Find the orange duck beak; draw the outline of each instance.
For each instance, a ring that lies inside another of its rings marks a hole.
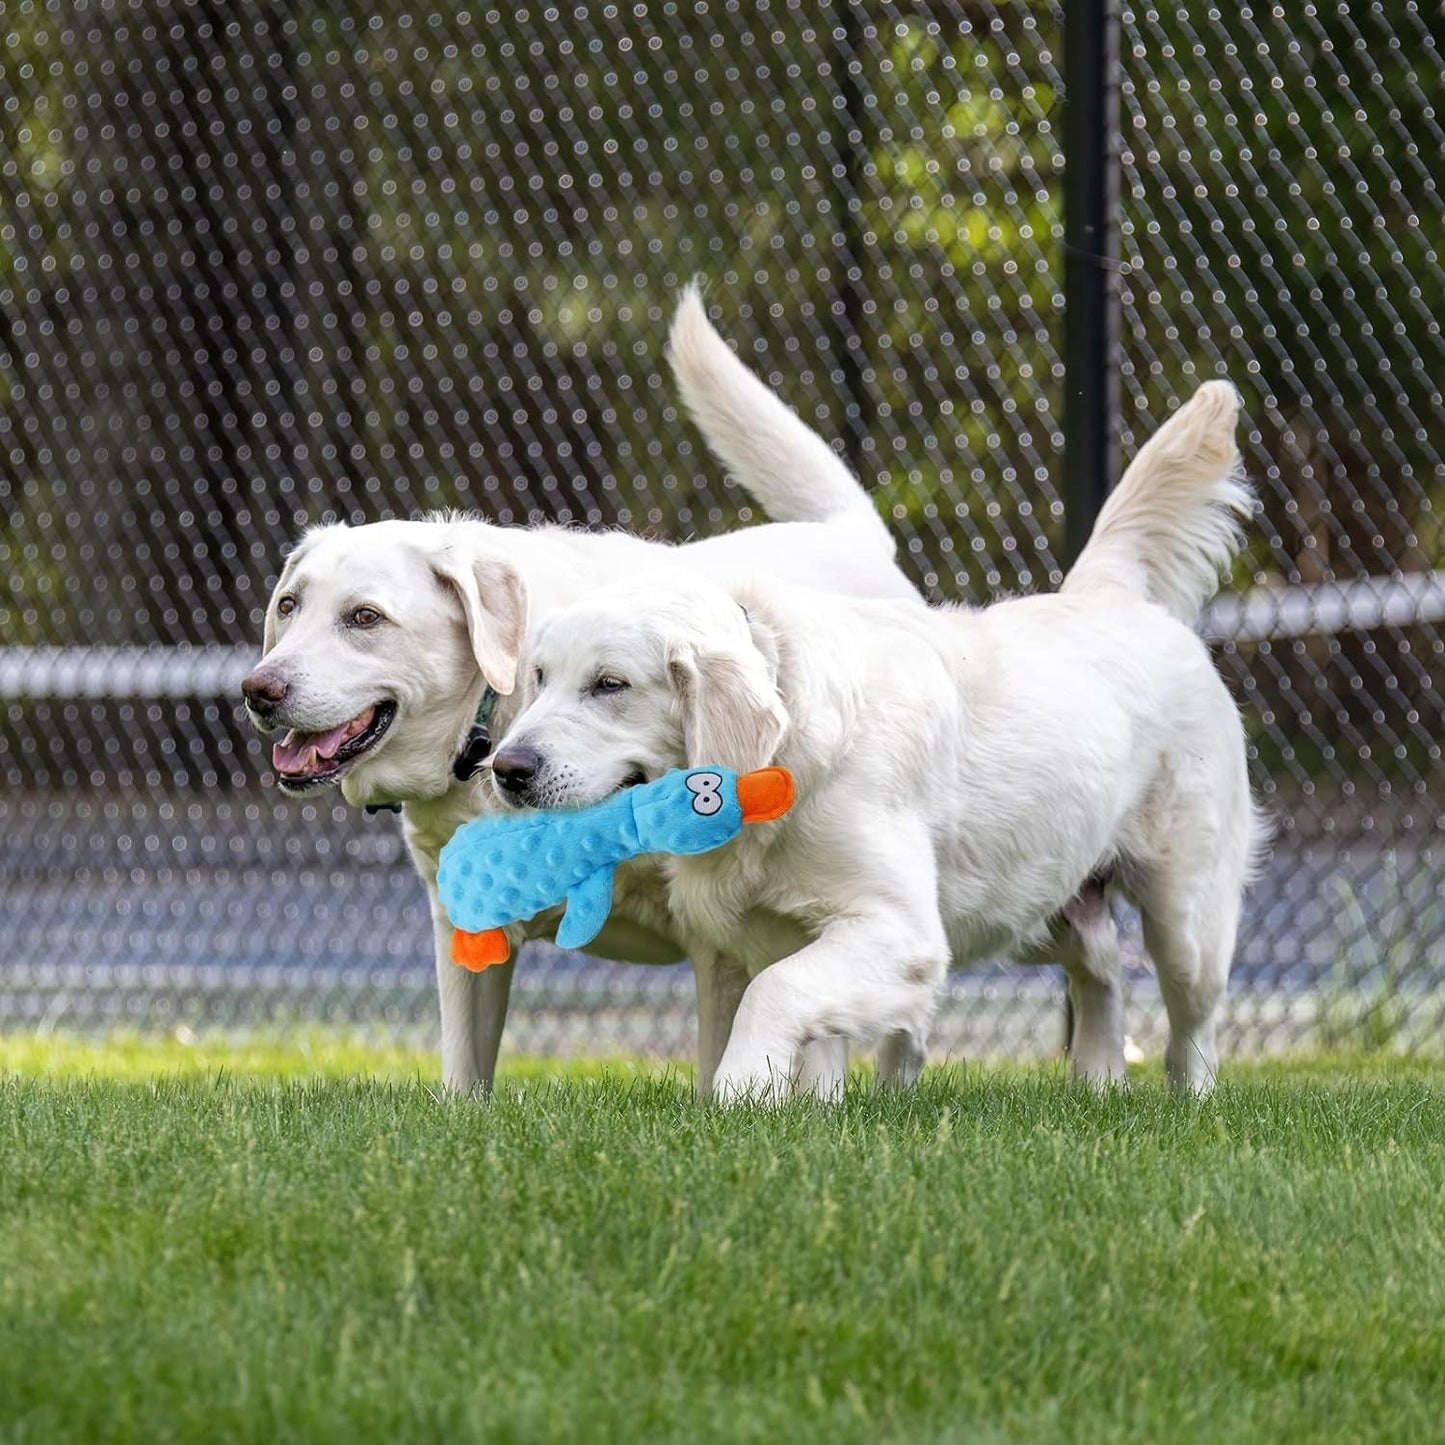
[[[794,784],[791,774],[781,767],[766,767],[739,775],[736,786],[744,824],[772,821],[784,815],[792,807],[794,800]]]

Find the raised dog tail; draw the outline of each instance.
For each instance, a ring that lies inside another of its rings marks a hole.
[[[744,365],[709,321],[699,285],[694,282],[683,291],[671,328],[668,356],[686,409],[702,431],[708,448],[775,522],[857,521],[860,534],[893,555],[896,543],[859,482],[829,444]]]
[[[1227,381],[1209,381],[1147,441],[1101,509],[1088,543],[1062,583],[1065,592],[1121,587],[1157,603],[1184,622],[1193,625],[1242,545],[1241,518],[1251,511],[1253,496],[1244,478],[1235,436],[1241,398]]]

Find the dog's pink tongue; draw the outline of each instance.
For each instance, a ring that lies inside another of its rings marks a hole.
[[[315,771],[323,760],[330,760],[348,736],[353,735],[353,723],[348,723],[325,732],[311,733],[292,731],[273,745],[273,767],[279,773],[296,774]]]

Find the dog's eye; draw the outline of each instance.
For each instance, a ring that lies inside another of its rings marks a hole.
[[[611,674],[605,674],[596,679],[591,690],[593,696],[598,696],[615,694],[628,689],[630,685],[626,680]]]
[[[539,691],[543,689],[545,685],[545,677],[541,668],[535,668],[533,678],[535,686]]]
[[[296,599],[292,596],[286,595],[279,599],[276,605],[276,613],[278,617],[288,617],[295,612],[297,605]]]
[[[348,619],[350,625],[360,628],[371,628],[383,620],[383,614],[376,608],[364,605],[353,610]]]

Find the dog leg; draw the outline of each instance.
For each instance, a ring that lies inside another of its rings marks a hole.
[[[805,1041],[840,1036],[864,1040],[885,1032],[905,1031],[925,1037],[949,956],[936,908],[931,915],[850,918],[830,923],[815,942],[768,968],[752,980],[743,997],[715,1081],[715,1095],[725,1103],[750,1098],[775,1103],[790,1093],[799,1050]],[[900,949],[899,939],[911,940]]]
[[[1207,1092],[1215,1086],[1218,1065],[1214,1017],[1226,988],[1234,951],[1240,903],[1240,887],[1235,880],[1217,877],[1155,884],[1140,900],[1145,944],[1154,963],[1171,1030],[1165,1054],[1165,1078],[1172,1089],[1183,1092]]]
[[[1074,1080],[1096,1087],[1128,1083],[1124,1054],[1124,1024],[1121,976],[1122,970],[1118,933],[1102,883],[1091,879],[1062,910],[1063,922],[1058,933],[1058,957],[1065,970],[1074,1015],[1069,1047],[1071,1075]]]
[[[842,1037],[813,1038],[803,1045],[801,1051],[801,1062],[796,1083],[798,1089],[821,1101],[835,1103],[842,1101],[848,1062],[848,1040]]]
[[[489,1092],[493,1084],[498,1053],[507,1013],[514,966],[513,959],[475,974],[454,964],[451,959],[451,924],[437,904],[434,909],[433,920],[441,1030],[442,1080],[446,1090],[466,1094],[478,1088]]]
[[[708,955],[700,949],[693,949],[693,964],[697,990],[698,1038],[697,1097],[702,1101],[712,1096],[715,1075],[730,1034],[738,1007],[749,980],[745,970],[725,955]],[[839,1038],[813,1040],[804,1046],[797,1087],[824,1101],[837,1102],[842,1096],[847,1065],[847,1040]]]
[[[926,1039],[905,1030],[889,1033],[880,1044],[877,1055],[875,1082],[878,1088],[911,1088],[916,1084],[926,1060]]]
[[[493,1088],[501,1041],[508,1013],[515,961],[515,955],[503,964],[491,966],[481,973],[473,976],[472,1007],[473,1026],[472,1047],[478,1086],[488,1094]]]
[[[1093,962],[1080,964],[1065,959],[1065,967],[1074,1016],[1074,1025],[1069,1049],[1070,1071],[1073,1080],[1096,1088],[1127,1084],[1128,1078],[1124,1055],[1124,1032],[1122,990],[1118,972],[1103,976]]]
[[[834,902],[831,919],[813,942],[762,971],[745,990],[715,1081],[715,1096],[725,1103],[749,1098],[776,1103],[790,1093],[804,1043],[841,1037],[865,1042],[900,1031],[925,1039],[950,956],[938,900],[938,883],[931,836],[917,818],[888,810],[854,824],[860,838],[884,829],[892,840],[891,867],[869,854],[866,868],[839,867],[842,877],[867,876],[870,887],[865,899],[852,890]]]
[[[717,1067],[727,1044],[739,1003],[748,984],[747,971],[728,955],[716,954],[699,947],[691,950],[697,997],[697,1021],[698,1025],[696,1095],[701,1101],[711,1097]]]

